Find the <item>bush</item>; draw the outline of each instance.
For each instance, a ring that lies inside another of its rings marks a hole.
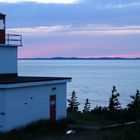
[[[91,113],[102,114],[108,112],[108,108],[107,107],[97,106],[92,110],[91,109]]]

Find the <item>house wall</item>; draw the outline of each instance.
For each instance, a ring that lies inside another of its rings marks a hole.
[[[6,130],[10,130],[18,126],[22,126],[32,122],[32,121],[36,121],[42,119],[49,119],[50,117],[50,95],[56,95],[56,120],[67,117],[66,116],[66,83],[64,83],[60,84],[46,85],[41,86],[37,86],[22,88],[20,88],[6,89],[6,109],[5,113],[6,123]],[[53,87],[56,87],[56,90],[53,90]]]
[[[4,112],[5,114],[6,108],[6,94],[4,89],[0,90],[0,131],[5,131],[6,129],[5,125],[6,127],[6,118]]]
[[[17,48],[18,47],[14,46],[0,45],[0,74],[15,73],[17,73]]]

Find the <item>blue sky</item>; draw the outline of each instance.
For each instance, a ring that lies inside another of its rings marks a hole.
[[[19,49],[19,57],[54,57],[58,56],[67,57],[102,57],[106,56],[111,57],[140,57],[140,14],[140,0],[116,0],[118,1],[110,0],[39,0],[31,0],[30,2],[25,0],[0,0],[0,12],[7,14],[7,32],[12,33],[22,34],[24,46]]]

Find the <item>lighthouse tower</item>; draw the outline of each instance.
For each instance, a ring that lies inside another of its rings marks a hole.
[[[10,34],[6,34],[6,26],[5,17],[6,17],[5,15],[0,13],[0,74],[17,74],[17,50],[18,46],[19,46],[23,45],[21,44],[22,40],[21,35]]]
[[[17,55],[18,47],[22,46],[22,36],[13,34],[6,34],[5,15],[0,13],[0,131],[5,132],[9,131],[17,127],[24,126],[32,122],[44,119],[58,120],[64,118],[66,118],[67,114],[67,90],[66,92],[67,86],[67,82],[71,81],[71,77],[43,77],[35,76],[37,77],[29,76],[18,76],[17,67]]]

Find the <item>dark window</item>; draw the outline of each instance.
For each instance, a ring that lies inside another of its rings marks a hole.
[[[52,90],[56,90],[56,87],[53,87]]]
[[[5,112],[1,112],[1,115],[5,115]]]

